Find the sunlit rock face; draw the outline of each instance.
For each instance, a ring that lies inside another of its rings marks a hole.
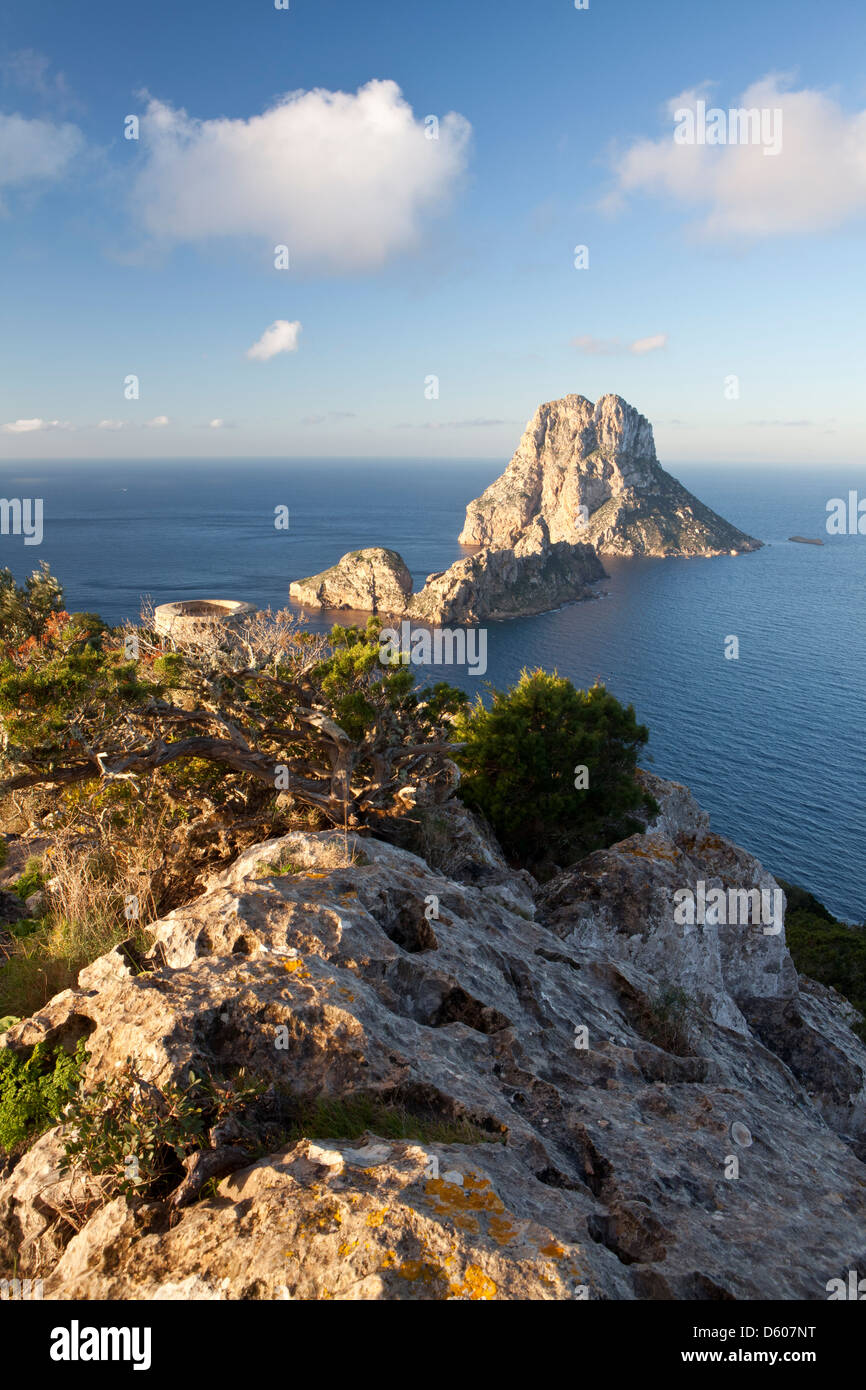
[[[512,547],[526,528],[538,520],[545,521],[551,542],[590,541],[601,554],[665,556],[710,555],[755,550],[761,545],[710,510],[658,464],[651,423],[618,395],[605,395],[594,404],[583,396],[572,395],[539,406],[505,472],[468,506],[460,541],[465,544]]]
[[[150,926],[154,947],[135,965],[117,948],[81,971],[77,983],[4,1035],[17,1052],[87,1038],[87,1088],[112,1079],[131,1056],[143,1087],[184,1085],[189,1074],[244,1075],[262,1082],[261,1098],[237,1122],[200,1138],[236,1152],[214,1193],[170,1213],[163,1202],[103,1195],[96,1174],[62,1174],[63,1128],[48,1130],[0,1181],[0,1277],[43,1277],[46,1297],[60,1299],[632,1300],[825,1300],[828,1282],[863,1266],[866,1213],[866,1048],[850,1027],[855,1011],[838,995],[796,975],[780,929],[679,921],[676,895],[689,888],[781,890],[753,856],[716,833],[686,788],[642,773],[660,811],[646,830],[566,868],[543,886],[509,867],[489,831],[458,801],[435,807],[423,856],[372,837],[300,831],[249,848],[208,880],[201,895]],[[338,1107],[362,1096],[404,1115],[403,1138],[372,1121],[365,1133],[284,1129],[285,1107],[317,1096]]]

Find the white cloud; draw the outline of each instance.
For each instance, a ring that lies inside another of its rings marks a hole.
[[[60,72],[52,73],[50,59],[40,52],[32,49],[23,49],[0,58],[0,72],[4,81],[14,86],[33,92],[42,99],[61,106],[80,105],[72,96],[64,74]]]
[[[455,420],[441,422],[425,422],[421,424],[410,424],[406,423],[400,424],[395,428],[406,429],[443,430],[471,428],[486,428],[498,426],[509,423],[500,419],[473,418],[469,419]]]
[[[51,421],[40,418],[20,419],[16,421],[3,424],[2,428],[3,432],[16,434],[21,433],[27,433],[58,429],[67,429],[71,428],[67,423],[56,420]]]
[[[76,156],[84,149],[84,138],[79,128],[69,123],[59,124],[37,119],[28,119],[18,114],[0,114],[0,189],[16,185],[56,179],[65,173]]]
[[[572,345],[586,355],[596,356],[628,353],[640,355],[667,347],[667,334],[659,333],[624,344],[619,338],[607,339],[596,338],[590,335],[583,335],[572,340]]]
[[[637,355],[643,355],[647,353],[665,348],[667,344],[667,334],[661,333],[633,341],[629,346],[628,351]]]
[[[343,420],[356,418],[355,412],[337,411],[332,411],[325,414],[309,415],[302,418],[301,424],[307,426],[312,426],[330,422],[338,422]]]
[[[427,139],[423,119],[416,118],[396,82],[375,80],[351,94],[318,89],[288,93],[262,114],[246,119],[197,120],[163,102],[151,100],[140,124],[141,147],[147,161],[136,182],[133,199],[147,233],[164,241],[195,242],[217,237],[256,236],[273,246],[288,245],[293,266],[339,271],[372,270],[418,241],[422,216],[442,208],[465,166],[471,126],[462,116],[451,112],[439,120],[438,139]]]
[[[677,144],[673,136],[675,111],[695,110],[698,99],[706,99],[706,83],[667,102],[670,127],[659,140],[638,140],[616,164],[618,188],[606,202],[612,211],[626,194],[640,192],[669,197],[676,203],[705,211],[698,226],[704,237],[721,240],[742,237],[754,238],[829,230],[866,211],[866,111],[847,114],[836,101],[816,89],[786,90],[784,78],[772,74],[752,84],[736,101],[725,107],[716,93],[708,107],[781,111],[781,148],[768,158],[761,143]]]
[[[226,428],[226,422],[220,418],[215,418],[210,421],[208,427],[212,429],[221,429]]]
[[[170,425],[169,417],[165,416],[158,416],[146,422],[146,428],[160,428]]]
[[[101,430],[116,431],[123,430],[126,426],[126,422],[118,420],[108,419],[104,419],[98,423],[97,428]]]
[[[248,358],[260,361],[266,361],[281,353],[297,351],[298,341],[302,326],[299,321],[276,320],[246,352]]]

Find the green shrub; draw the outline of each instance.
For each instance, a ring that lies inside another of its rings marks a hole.
[[[32,856],[28,859],[23,873],[14,886],[14,890],[22,901],[35,892],[41,889],[44,885],[44,877],[42,871],[42,860],[38,857]]]
[[[60,1120],[63,1110],[75,1092],[86,1057],[84,1042],[80,1041],[74,1055],[67,1054],[63,1049],[51,1050],[41,1043],[36,1045],[28,1058],[23,1059],[8,1048],[0,1052],[0,1148],[9,1151],[25,1142],[36,1138]]]
[[[812,895],[805,890],[778,880],[786,893],[787,903],[785,926],[787,944],[796,968],[801,973],[825,985],[832,986],[866,1016],[866,927],[848,925],[839,921]],[[853,1028],[866,1042],[866,1018]]]
[[[680,1056],[688,1056],[693,1052],[696,1011],[694,1002],[685,990],[678,986],[665,982],[651,1001],[643,1020],[644,1035],[651,1042],[665,1051]]]
[[[107,1177],[106,1191],[111,1195],[136,1193],[141,1196],[158,1197],[166,1195],[184,1177],[183,1158],[208,1146],[208,1130],[230,1114],[241,1113],[266,1088],[262,1082],[245,1080],[243,1068],[233,1080],[219,1081],[188,1072],[188,1085],[160,1088],[141,1079],[130,1057],[118,1074],[88,1090],[81,1087],[67,1109],[66,1120],[71,1129],[60,1171],[78,1168]]]
[[[541,873],[554,864],[566,866],[641,829],[658,807],[635,779],[638,750],[648,741],[648,729],[637,723],[632,706],[624,707],[600,684],[578,691],[567,679],[538,670],[522,673],[519,683],[505,693],[493,690],[489,709],[480,701],[456,717],[454,733],[465,744],[456,756],[463,773],[460,794],[466,804],[485,815],[509,857]]]
[[[357,1140],[368,1131],[385,1140],[415,1140],[421,1143],[468,1144],[500,1141],[502,1136],[488,1133],[467,1119],[449,1120],[425,1111],[416,1110],[370,1096],[356,1095],[339,1098],[320,1097],[312,1102],[298,1106],[293,1120],[285,1132],[284,1142],[289,1143],[304,1138],[342,1140]]]

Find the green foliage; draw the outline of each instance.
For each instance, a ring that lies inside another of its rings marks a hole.
[[[44,884],[44,877],[42,871],[42,860],[36,856],[30,856],[28,860],[23,873],[14,886],[14,890],[22,901],[35,892],[41,889]]]
[[[787,896],[785,923],[786,941],[796,968],[801,973],[825,985],[832,986],[866,1016],[866,926],[850,926],[835,919],[815,897],[802,889],[779,880]],[[866,1017],[853,1029],[866,1042]]]
[[[665,982],[652,1000],[641,1022],[644,1035],[650,1042],[670,1053],[681,1056],[690,1055],[693,1050],[696,1004],[683,988]]]
[[[63,593],[61,585],[51,573],[47,564],[43,561],[38,570],[34,571],[21,587],[17,585],[8,567],[0,571],[0,646],[19,646],[28,639],[40,639],[52,616],[63,611]]]
[[[635,780],[638,749],[648,741],[648,730],[636,722],[633,707],[623,707],[600,683],[581,691],[556,674],[524,670],[518,684],[505,693],[494,690],[489,708],[479,699],[473,707],[457,715],[453,735],[465,745],[455,756],[464,774],[459,794],[469,806],[485,815],[510,858],[542,872],[551,862],[565,866],[640,829],[658,807]],[[576,788],[576,767],[588,769],[588,787]]]
[[[121,910],[110,901],[105,901],[98,909],[89,911],[80,918],[59,916],[37,919],[24,919],[5,928],[15,940],[15,948],[12,954],[0,964],[0,1012],[27,1017],[38,1011],[51,998],[65,989],[76,987],[79,970],[131,936],[135,949],[144,951],[152,944],[139,924],[126,921]]]
[[[63,1111],[75,1092],[86,1057],[84,1042],[80,1041],[73,1056],[60,1049],[53,1051],[41,1043],[36,1045],[28,1058],[23,1059],[7,1047],[0,1053],[0,1148],[7,1151],[37,1137],[59,1121]]]
[[[183,1158],[208,1146],[208,1130],[230,1115],[241,1115],[249,1103],[266,1089],[261,1082],[246,1080],[243,1068],[233,1080],[218,1080],[188,1072],[188,1085],[160,1088],[141,1079],[130,1057],[118,1074],[86,1091],[82,1085],[66,1111],[71,1136],[65,1143],[61,1171],[79,1168],[106,1177],[110,1195],[131,1194],[152,1197],[163,1196],[183,1178]]]
[[[341,1098],[322,1097],[299,1108],[286,1136],[285,1142],[293,1142],[302,1138],[356,1140],[368,1132],[384,1139],[396,1140],[413,1139],[423,1143],[452,1143],[473,1144],[499,1141],[502,1135],[492,1135],[466,1119],[449,1120],[422,1110],[415,1110],[367,1096],[349,1096]]]
[[[335,626],[330,635],[332,655],[319,666],[314,676],[330,706],[333,717],[352,739],[360,739],[382,716],[383,710],[418,715],[421,726],[428,731],[435,731],[444,717],[464,706],[467,700],[466,694],[442,681],[429,689],[416,687],[414,670],[397,662],[387,666],[380,661],[380,644],[381,620],[373,615],[365,628]]]

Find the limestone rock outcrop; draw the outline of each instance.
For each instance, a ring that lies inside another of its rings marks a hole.
[[[581,540],[594,544],[601,555],[691,556],[736,553],[758,549],[761,544],[715,514],[658,464],[651,423],[618,395],[604,395],[595,404],[577,394],[539,406],[504,473],[467,507],[461,543],[510,548],[537,519],[546,522],[552,542]]]
[[[374,839],[349,837],[346,861],[333,867],[341,834],[296,832],[250,849],[210,879],[202,896],[154,924],[154,947],[137,971],[115,950],[81,973],[78,984],[5,1034],[5,1043],[26,1054],[37,1041],[88,1041],[88,1085],[110,1077],[132,1055],[146,1084],[184,1083],[188,1070],[234,1075],[239,1066],[269,1085],[261,1103],[277,1105],[279,1097],[372,1098],[414,1114],[472,1123],[472,1141],[392,1140],[374,1131],[327,1139],[313,1130],[287,1140],[220,1181],[219,1192],[168,1216],[163,1202],[117,1197],[105,1204],[81,1183],[73,1192],[59,1177],[60,1130],[46,1133],[0,1184],[0,1273],[44,1277],[46,1297],[60,1299],[826,1299],[826,1283],[864,1265],[866,1048],[850,1030],[852,1009],[832,992],[797,978],[781,931],[677,923],[673,894],[699,880],[728,889],[776,886],[755,858],[715,833],[685,788],[647,777],[661,811],[647,830],[570,868],[539,890],[526,875],[514,874],[465,808],[443,809],[435,861]]]
[[[448,570],[429,576],[423,589],[411,599],[407,609],[408,615],[430,623],[472,622],[529,615],[548,611],[563,604],[596,596],[590,586],[605,577],[605,571],[593,547],[587,544],[550,543],[546,524],[539,522],[522,532],[512,548],[486,548],[453,564]]]
[[[487,548],[454,563],[448,570],[429,575],[424,588],[413,595],[408,571],[400,556],[394,551],[370,550],[346,554],[330,571],[290,585],[290,597],[306,605],[320,608],[355,609],[395,617],[407,616],[431,624],[468,623],[540,613],[566,603],[595,596],[590,586],[605,577],[605,571],[593,547],[587,544],[550,543],[546,525],[539,521],[524,531],[512,549]]]
[[[307,606],[322,608],[347,609],[379,614],[398,614],[403,612],[412,590],[412,578],[401,556],[395,551],[381,547],[370,547],[344,555],[336,565],[317,575],[292,582],[289,590],[291,598]]]

